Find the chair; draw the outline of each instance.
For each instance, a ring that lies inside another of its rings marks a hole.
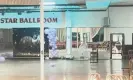
[[[106,76],[106,80],[129,80],[128,77],[124,76],[124,75],[112,74],[110,75],[108,75]]]
[[[101,78],[100,74],[96,73],[97,74],[89,74],[88,76],[88,80],[101,80]]]
[[[127,71],[129,75],[129,77],[133,74],[132,69],[133,71],[133,50],[128,50],[128,58],[129,56],[128,67],[127,68],[123,68],[122,67],[123,71]]]
[[[90,54],[90,63],[98,63],[98,44],[94,44],[91,46],[92,50]]]

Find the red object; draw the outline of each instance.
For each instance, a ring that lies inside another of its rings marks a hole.
[[[58,49],[65,49],[66,45],[66,42],[57,42],[56,44]]]
[[[57,42],[56,45],[57,45],[57,49],[65,49],[66,47],[66,42]],[[77,47],[77,41],[72,41],[72,47],[75,47],[73,48]],[[79,47],[81,43],[79,41],[78,43],[78,47]]]
[[[72,47],[77,47],[77,41],[72,41]],[[80,46],[80,42],[78,42],[78,48]]]

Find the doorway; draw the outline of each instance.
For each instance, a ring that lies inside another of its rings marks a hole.
[[[125,43],[125,38],[124,33],[111,33],[110,36],[110,59],[112,59],[112,54],[121,54],[121,56],[123,56]]]

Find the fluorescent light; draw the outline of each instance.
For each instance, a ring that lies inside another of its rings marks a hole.
[[[47,5],[55,5],[55,2],[45,2],[42,4]]]
[[[55,5],[55,2],[43,2],[43,5]]]

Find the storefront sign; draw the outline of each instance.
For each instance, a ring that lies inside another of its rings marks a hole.
[[[0,23],[40,23],[40,18],[0,18]],[[58,22],[58,18],[44,18],[44,23],[57,23]]]
[[[40,13],[38,12],[34,13],[23,13],[20,15],[19,15],[16,13],[6,13],[3,15],[0,14],[0,28],[39,28],[40,26]],[[64,27],[65,22],[65,18],[63,17],[63,13],[61,12],[46,12],[44,15],[44,23],[45,27],[54,28],[64,28],[65,26]]]

